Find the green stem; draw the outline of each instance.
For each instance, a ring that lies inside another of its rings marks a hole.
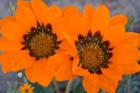
[[[129,75],[128,78],[128,88],[127,93],[131,93],[131,75]]]
[[[74,80],[70,80],[67,85],[65,93],[70,93],[72,86]]]
[[[10,13],[12,16],[15,15],[15,6],[11,3],[13,2],[9,2],[9,9]]]
[[[53,81],[53,85],[54,83],[56,93],[60,93],[60,90],[58,85],[55,79]]]

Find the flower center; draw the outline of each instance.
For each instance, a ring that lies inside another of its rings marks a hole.
[[[29,90],[27,89],[25,89],[25,93],[29,93]]]
[[[36,58],[37,59],[43,58],[44,57],[48,58],[48,57],[53,55],[55,54],[55,50],[59,48],[58,46],[61,42],[62,41],[57,41],[57,37],[55,33],[54,35],[52,32],[52,28],[51,24],[49,24],[46,26],[38,24],[37,27],[37,28],[32,27],[31,29],[31,33],[30,31],[29,33],[24,35],[23,38],[24,38],[24,42],[21,43],[25,45],[26,46],[21,49],[25,50],[23,49],[28,49],[30,51],[30,55]]]
[[[108,41],[102,41],[102,37],[103,38],[100,32],[99,31],[97,32],[93,35],[91,35],[93,34],[89,31],[87,35],[88,36],[84,36],[80,35],[78,37],[78,41],[75,42],[75,44],[77,48],[78,53],[80,60],[79,65],[81,65],[81,67],[88,70],[89,72],[94,73],[94,72],[100,74],[102,73],[101,68],[104,68],[108,67],[109,59],[110,57],[111,59],[112,54],[111,52],[113,48],[109,48],[109,46],[110,42]]]

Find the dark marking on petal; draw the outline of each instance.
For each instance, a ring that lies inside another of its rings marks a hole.
[[[74,57],[70,57],[70,60],[73,61],[74,59]]]
[[[26,50],[27,48],[28,47],[25,47],[21,48],[21,50]]]
[[[78,35],[78,40],[82,39],[84,37],[81,35],[82,34]]]

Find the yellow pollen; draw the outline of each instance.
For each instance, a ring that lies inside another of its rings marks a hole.
[[[90,69],[92,67],[96,68],[100,67],[101,62],[102,64],[103,54],[102,49],[98,47],[97,48],[94,47],[90,48],[83,48],[82,53],[81,51],[83,60],[81,61],[84,63],[82,63],[84,67]]]

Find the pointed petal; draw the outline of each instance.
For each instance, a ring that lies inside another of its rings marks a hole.
[[[109,25],[110,26],[114,26],[119,25],[126,26],[126,25],[128,21],[128,20],[127,16],[122,14],[118,14],[118,15],[112,17],[110,22]]]
[[[125,28],[126,27],[122,26],[118,25],[120,26],[115,26],[105,30],[103,37],[104,40],[108,40],[110,42],[110,46],[113,47],[117,45],[122,42],[123,39],[125,34]],[[118,37],[119,37],[119,38],[118,39]]]
[[[72,66],[72,61],[70,60],[70,56],[64,56],[63,61],[62,61],[60,66],[58,70],[55,75],[55,79],[58,81],[63,81],[72,79],[74,76],[73,77]]]
[[[140,71],[140,64],[138,64],[138,62],[135,63],[127,65],[121,66],[121,68],[124,74],[127,75],[134,74]]]
[[[127,34],[126,32],[123,40],[123,43],[130,44],[128,45],[133,45],[135,49],[136,48],[140,46],[140,34],[133,32],[127,32]]]
[[[36,27],[37,23],[36,18],[34,14],[30,8],[26,7],[18,7],[16,10],[16,18],[17,22],[18,22],[26,28],[26,30],[31,31],[29,30],[33,27]],[[24,17],[23,18],[23,16],[24,16]]]
[[[102,81],[103,81],[103,83],[99,83],[100,88],[104,90],[109,93],[116,93],[116,91],[118,84],[119,81],[115,81],[112,79],[104,75],[99,75],[99,80]]]
[[[9,40],[16,42],[20,42],[19,43],[23,40],[23,35],[25,34],[26,30],[25,29],[21,27],[22,26],[15,22],[10,21],[12,22],[8,22],[4,24],[1,28],[2,35]]]
[[[1,26],[10,21],[16,21],[14,16],[8,16],[4,17],[4,18],[0,20],[0,26]]]
[[[13,42],[9,40],[5,39],[7,38],[2,37],[0,40],[0,50],[4,51],[8,51],[19,50],[23,47],[23,45],[19,43]],[[9,46],[10,44],[10,48]]]
[[[40,24],[45,23],[47,22],[45,22],[46,20],[46,16],[48,12],[48,8],[47,5],[42,1],[44,0],[32,0],[31,2],[31,6],[36,16],[38,21],[39,21]]]
[[[30,3],[28,1],[24,0],[17,0],[17,7],[30,7],[31,9]]]
[[[27,78],[28,79],[32,82],[34,83],[37,82],[41,85],[44,86],[48,86],[53,78],[54,73],[51,71],[50,71],[48,66],[47,65],[47,61],[44,57],[44,59],[41,59],[33,64],[30,68],[25,69],[25,74]]]
[[[84,87],[87,92],[88,93],[98,93],[100,89],[99,84],[99,79],[97,75],[92,76],[94,77],[83,77],[83,78],[82,82]]]
[[[30,56],[29,55],[27,51],[15,51],[13,52],[7,52],[3,54],[0,56],[0,60],[2,65],[2,68],[5,69],[8,67],[8,70],[6,72],[12,71],[15,72],[22,70],[29,67],[34,61],[34,60],[35,59]],[[4,71],[5,73],[5,70]]]
[[[15,52],[11,51],[13,52],[4,52],[0,57],[0,59],[4,73],[6,72],[13,71],[11,72],[16,72],[24,69],[29,67],[34,62],[34,58],[31,57],[27,51],[13,51]],[[5,70],[6,69],[8,70]]]
[[[31,66],[35,61],[35,59],[34,58],[30,56],[28,51],[24,51],[20,52],[14,57],[10,59],[9,64],[11,64],[11,65],[10,68],[11,66],[11,71],[16,72],[27,68]]]
[[[60,18],[62,16],[62,12],[60,8],[58,6],[54,5],[53,4],[50,8],[49,6],[48,12],[46,16],[46,18],[48,21],[52,21],[54,19]]]
[[[66,40],[66,39],[62,41],[60,45],[60,51],[67,55],[75,56],[75,55],[77,52],[76,48],[73,46]]]
[[[111,62],[114,62],[114,64],[118,64],[125,65],[133,63],[135,63],[139,60],[140,56],[140,53],[137,48],[138,47],[134,48],[133,45],[123,44],[122,44],[118,46],[113,49],[113,55],[111,59]]]
[[[119,67],[119,65],[116,65],[112,63],[108,64],[110,66],[107,68],[102,69],[103,74],[107,77],[113,80],[114,81],[118,82],[118,81],[122,79],[123,72],[122,71]]]
[[[108,7],[102,4],[101,3],[95,11],[94,18],[93,16],[92,23],[92,31],[95,32],[97,31],[101,31],[109,25],[110,17],[110,13],[108,8],[106,8]]]
[[[83,18],[89,21],[88,22],[89,24],[87,25],[91,25],[91,20],[93,19],[95,12],[95,10],[93,6],[88,4],[86,5],[85,5],[83,14]]]
[[[77,7],[73,6],[65,6],[62,10],[63,12],[65,17],[69,17],[75,15],[81,15],[80,11]]]

